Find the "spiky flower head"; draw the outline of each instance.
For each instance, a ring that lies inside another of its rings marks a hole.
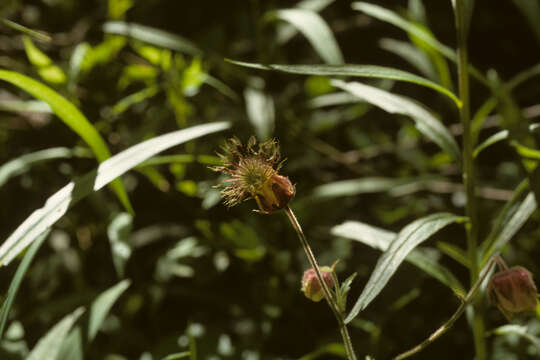
[[[295,188],[287,177],[277,174],[283,163],[277,141],[273,139],[258,144],[255,137],[251,137],[245,146],[235,137],[228,140],[222,147],[223,153],[218,153],[223,165],[210,167],[212,170],[224,173],[229,178],[218,186],[222,187],[221,193],[227,206],[231,207],[251,198],[256,200],[260,213],[270,213],[285,207],[295,194]]]

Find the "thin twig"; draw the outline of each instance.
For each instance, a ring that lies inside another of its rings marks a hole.
[[[487,264],[484,271],[470,290],[458,308],[449,320],[446,322],[421,343],[409,350],[395,357],[394,360],[401,360],[409,357],[423,350],[451,328],[459,317],[462,315],[467,306],[473,299],[480,286],[490,272],[492,267],[496,261],[496,257],[494,257]]]

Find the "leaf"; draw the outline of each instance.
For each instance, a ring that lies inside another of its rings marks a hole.
[[[418,38],[430,46],[441,54],[455,63],[457,60],[456,52],[451,48],[441,43],[430,33],[425,31],[421,26],[402,17],[390,10],[371,3],[361,2],[354,2],[351,6],[353,10],[357,10],[377,19],[391,24],[407,32],[411,35]],[[478,80],[488,86],[488,82],[483,74],[473,67],[469,65],[469,72]]]
[[[364,178],[338,181],[318,186],[313,189],[312,195],[317,198],[331,198],[343,196],[351,196],[366,193],[370,193],[387,191],[395,188],[401,185],[409,184],[418,181],[417,179],[400,179],[376,177],[366,177]]]
[[[23,100],[0,100],[0,111],[21,112],[51,113],[52,113],[52,110],[48,104],[42,101],[34,100],[23,101]]]
[[[46,42],[48,42],[52,40],[50,36],[47,34],[40,31],[37,31],[24,26],[4,18],[1,20],[3,24],[11,28],[16,31],[18,31],[33,37],[38,40]]]
[[[50,88],[35,80],[24,75],[14,72],[0,69],[0,79],[20,88],[36,98],[49,104],[55,114],[84,140],[90,147],[96,156],[98,161],[102,162],[110,157],[110,153],[105,142],[96,129],[73,104]],[[133,210],[122,182],[118,179],[113,182],[112,188],[124,206],[128,211],[133,212]]]
[[[100,294],[92,303],[88,312],[79,320],[77,325],[71,331],[63,343],[56,360],[83,360],[84,348],[93,341],[112,307],[129,286],[131,282],[128,280],[123,280]]]
[[[133,23],[128,23],[120,21],[111,21],[105,23],[102,28],[104,32],[114,34],[126,36],[160,47],[192,55],[198,55],[202,53],[200,49],[190,41],[182,37],[159,29]]]
[[[48,230],[39,236],[38,237],[25,254],[15,274],[12,279],[0,312],[0,340],[2,339],[9,313],[21,283],[34,257],[48,235]]]
[[[258,89],[252,88],[247,88],[244,92],[244,96],[246,104],[246,111],[249,119],[254,128],[258,138],[260,141],[264,141],[270,138],[274,130],[275,122],[275,115],[274,102],[271,96]]]
[[[536,36],[538,41],[540,41],[540,4],[538,1],[522,0],[514,0],[515,5],[517,6],[527,20],[531,28],[534,32]]]
[[[296,8],[314,11],[314,12],[318,12],[322,10],[334,2],[336,0],[303,0],[296,4]],[[283,44],[287,42],[297,34],[297,30],[294,26],[287,24],[281,24],[277,29],[276,41],[280,44]]]
[[[385,230],[357,221],[347,221],[339,225],[335,226],[331,229],[331,234],[337,236],[346,238],[358,241],[371,247],[385,252],[398,234]],[[436,258],[440,255],[435,249],[422,249],[418,248],[413,250],[406,256],[405,260],[414,265],[456,292],[460,293],[464,293],[464,289],[460,282],[452,273],[449,269],[438,263]],[[435,258],[433,254],[437,255]]]
[[[536,209],[537,205],[534,194],[529,191],[529,184],[528,180],[523,180],[515,190],[512,199],[507,202],[499,214],[490,233],[482,245],[482,267],[488,262],[491,257],[500,251],[503,247],[519,230]]]
[[[515,334],[527,340],[535,347],[537,355],[540,355],[540,338],[531,334],[527,331],[529,327],[525,326],[511,324],[507,324],[499,327],[490,332],[499,335]]]
[[[445,242],[437,242],[437,248],[442,252],[456,261],[469,269],[470,261],[465,251],[455,245]]]
[[[173,360],[185,358],[189,357],[191,353],[188,351],[184,352],[167,355],[166,357],[162,358],[162,360]]]
[[[419,131],[437,144],[450,155],[454,160],[460,160],[460,150],[455,140],[446,127],[428,111],[410,99],[370,86],[355,82],[348,83],[338,80],[333,80],[332,84],[337,87],[348,92],[390,113],[395,113],[405,115],[410,117],[414,120]]]
[[[4,185],[10,178],[17,176],[27,171],[29,167],[37,163],[48,160],[63,158],[80,157],[84,157],[89,155],[85,149],[75,148],[77,149],[71,149],[63,147],[56,147],[38,151],[20,156],[0,166],[0,187]]]
[[[329,64],[343,64],[343,56],[330,28],[321,16],[317,12],[305,9],[296,8],[290,9],[279,10],[269,13],[268,19],[276,19],[286,21],[295,27],[305,36],[322,59]]]
[[[63,318],[63,319],[47,332],[45,336],[41,338],[25,360],[55,360],[61,348],[62,344],[70,329],[84,311],[84,308],[78,308],[72,313]]]
[[[130,258],[132,251],[129,242],[129,238],[131,234],[133,218],[129,213],[120,213],[114,217],[114,218],[107,228],[107,232],[111,248],[111,252],[113,259],[113,263],[117,273],[120,278],[124,277],[125,264]]]
[[[361,311],[366,308],[369,304],[380,292],[386,285],[399,266],[409,253],[417,246],[442,228],[454,222],[463,222],[466,218],[447,213],[437,213],[417,220],[406,226],[397,236],[379,259],[375,268],[368,282],[353,308],[345,320],[348,324]]]
[[[43,232],[59,220],[67,211],[73,205],[83,198],[100,189],[116,178],[154,155],[171,147],[196,138],[215,132],[227,129],[230,125],[225,122],[217,122],[192,127],[165,134],[140,143],[125,150],[105,161],[95,170],[68,184],[49,198],[43,207],[33,212],[10,236],[0,247],[0,263],[6,265],[29,245]]]
[[[287,73],[307,75],[336,76],[347,76],[365,78],[369,78],[390,79],[400,81],[408,82],[434,89],[452,99],[459,108],[462,102],[449,90],[436,83],[411,73],[397,69],[387,67],[372,65],[357,65],[353,64],[335,65],[322,64],[314,65],[284,65],[272,64],[268,65],[227,60],[232,63],[241,66],[264,70],[273,70]]]
[[[29,60],[37,69],[39,75],[46,81],[53,84],[61,84],[65,83],[67,78],[65,74],[62,69],[55,65],[49,57],[34,45],[31,39],[27,36],[23,36],[23,40],[25,48],[26,53]]]
[[[436,70],[430,60],[428,56],[411,44],[407,42],[384,38],[379,41],[379,46],[383,49],[399,56],[413,66],[428,78],[434,81],[438,78]]]
[[[333,358],[338,357],[346,359],[347,355],[343,344],[339,343],[330,343],[321,346],[315,350],[301,357],[299,360],[312,360],[322,358],[327,358],[323,355],[333,355],[332,359]]]

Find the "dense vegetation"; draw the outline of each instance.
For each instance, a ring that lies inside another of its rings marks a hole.
[[[311,303],[300,290],[303,272],[311,266],[284,211],[260,214],[253,199],[227,209],[216,186],[227,179],[209,168],[223,164],[217,154],[227,139],[236,137],[245,143],[253,134],[260,141],[277,138],[285,162],[279,172],[296,186],[296,196],[290,203],[320,264],[333,265],[341,283],[356,272],[348,297],[347,326],[358,358],[390,359],[422,342],[462,307],[465,312],[445,334],[414,356],[419,359],[527,360],[540,357],[540,307],[508,319],[488,299],[484,284],[467,296],[497,254],[510,266],[519,264],[535,275],[540,275],[539,216],[536,210],[540,187],[540,155],[535,121],[540,115],[540,3],[536,0],[490,1],[370,1],[305,0],[298,2],[271,0],[202,1],[130,0],[3,0],[0,4],[0,250],[1,269],[0,359],[284,359],[347,358],[337,323],[324,301]]]

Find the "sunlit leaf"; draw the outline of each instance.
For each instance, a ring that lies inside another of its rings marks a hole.
[[[379,294],[386,285],[399,266],[410,252],[417,246],[429,238],[435,233],[444,227],[452,223],[459,222],[463,222],[466,218],[447,213],[438,213],[416,220],[405,227],[392,242],[388,248],[379,259],[373,272],[352,310],[347,316],[345,321],[348,322],[355,318],[358,313],[367,307],[372,300]]]
[[[43,207],[33,212],[10,236],[0,247],[0,262],[6,265],[38,237],[42,233],[62,217],[70,207],[83,198],[100,189],[119,176],[154,155],[171,147],[196,138],[215,132],[227,129],[230,125],[225,122],[216,122],[197,126],[173,132],[150,139],[129,148],[102,163],[97,169],[68,184],[49,198]]]
[[[1,20],[3,24],[15,30],[33,37],[38,40],[47,42],[51,41],[51,36],[41,31],[37,31],[24,26],[9,20],[5,18],[1,19]]]
[[[335,65],[322,64],[314,65],[284,65],[272,64],[268,65],[227,60],[230,62],[237,65],[263,70],[272,70],[295,74],[310,75],[332,76],[389,79],[400,81],[409,82],[431,88],[449,97],[460,107],[462,102],[452,92],[438,84],[414,74],[400,70],[381,66],[369,65],[357,65],[353,64]]]
[[[331,234],[337,236],[346,238],[358,241],[375,249],[386,251],[397,236],[396,233],[382,229],[357,221],[347,221],[339,225],[335,226],[331,229]],[[456,292],[460,293],[464,293],[464,289],[460,282],[452,273],[449,269],[438,263],[437,258],[441,256],[435,249],[429,248],[430,249],[415,248],[406,256],[405,260],[414,265]]]
[[[63,319],[47,332],[45,336],[41,338],[25,360],[55,360],[60,351],[63,342],[69,331],[77,319],[81,316],[84,311],[84,308],[78,308],[72,313],[63,318]]]
[[[294,5],[296,8],[318,12],[322,10],[328,6],[336,0],[303,0]],[[276,39],[278,43],[283,44],[287,42],[297,34],[297,28],[291,25],[285,23],[278,26],[277,31]]]
[[[35,80],[24,75],[14,72],[0,69],[0,79],[10,83],[18,87],[27,92],[36,98],[49,104],[55,114],[84,140],[90,147],[100,162],[102,162],[110,157],[110,152],[104,140],[95,128],[77,108],[73,104],[50,88]],[[132,208],[125,189],[119,178],[112,183],[113,189],[122,203],[128,211],[133,212]]]
[[[267,140],[272,134],[274,129],[275,115],[274,102],[271,96],[258,89],[252,88],[247,88],[244,92],[244,96],[246,104],[246,111],[249,119],[254,128],[258,138],[261,142]]]
[[[306,37],[322,59],[329,64],[340,64],[344,63],[342,54],[330,28],[321,16],[317,13],[313,11],[305,9],[293,8],[295,9],[288,9],[280,10],[270,13],[270,17],[288,22],[295,27]]]
[[[460,159],[460,150],[455,140],[446,127],[428,111],[417,103],[412,100],[402,96],[393,94],[389,92],[370,86],[355,82],[348,83],[338,80],[333,80],[332,84],[341,89],[347,91],[356,96],[390,113],[395,113],[405,115],[410,117],[415,121],[417,129],[428,138],[435,142],[455,160]]]
[[[165,48],[188,54],[195,55],[200,54],[201,50],[190,41],[177,35],[158,29],[138,24],[119,21],[111,21],[105,23],[103,26],[103,31],[107,33],[121,35],[133,38],[156,46]]]

